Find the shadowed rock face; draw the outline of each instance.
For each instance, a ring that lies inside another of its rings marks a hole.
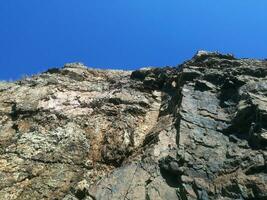
[[[93,200],[142,199],[146,200],[169,199],[191,200],[196,199],[206,200],[211,199],[267,199],[267,62],[248,59],[236,59],[231,55],[225,55],[200,51],[190,60],[178,67],[158,68],[147,68],[132,72],[128,71],[102,70],[90,69],[78,63],[68,64],[61,69],[51,69],[44,73],[12,83],[8,82],[0,82],[0,199],[36,199]]]

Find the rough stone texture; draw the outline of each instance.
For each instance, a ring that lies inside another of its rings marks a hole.
[[[88,68],[79,63],[67,64],[61,69],[51,69],[44,73],[15,82],[0,82],[0,199],[62,199],[66,200],[133,199],[155,200],[172,199],[190,200],[197,199],[207,200],[212,199],[267,199],[267,62],[249,59],[237,59],[230,55],[200,51],[192,59],[177,67],[155,68],[146,68],[136,71],[97,70]]]

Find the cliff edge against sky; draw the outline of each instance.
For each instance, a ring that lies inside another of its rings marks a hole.
[[[190,60],[178,67],[150,68],[133,71],[99,70],[87,68],[81,64],[68,64],[60,69],[51,69],[41,74],[14,82],[0,82],[0,199],[30,199],[99,200],[142,199],[146,200],[175,199],[188,200],[229,199],[267,199],[267,61],[248,59],[237,59],[230,55],[200,51]]]

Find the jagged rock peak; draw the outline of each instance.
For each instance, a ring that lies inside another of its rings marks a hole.
[[[0,199],[26,200],[30,199],[97,200],[173,199],[188,200],[198,199],[203,200],[258,199],[267,200],[267,64],[265,60],[238,59],[229,54],[224,54],[200,51],[190,60],[177,67],[149,68],[132,71],[92,69],[78,63],[67,64],[62,68],[53,68],[44,73],[15,82],[0,82]]]
[[[218,52],[212,52],[201,50],[197,51],[197,52],[193,58],[194,59],[204,57],[213,57],[224,58],[231,59],[235,59],[234,55],[232,54],[222,54]]]
[[[77,62],[75,63],[68,63],[64,65],[64,68],[82,68],[86,69],[87,68],[83,63]]]

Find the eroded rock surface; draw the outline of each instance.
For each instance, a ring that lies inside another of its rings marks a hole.
[[[267,199],[267,62],[249,59],[237,59],[230,55],[200,51],[192,59],[177,67],[155,68],[147,68],[136,71],[96,70],[88,68],[78,63],[68,64],[60,69],[55,68],[41,74],[15,82],[0,82],[0,199],[58,199],[71,200],[142,199],[146,200],[175,199],[187,200],[200,199]]]

